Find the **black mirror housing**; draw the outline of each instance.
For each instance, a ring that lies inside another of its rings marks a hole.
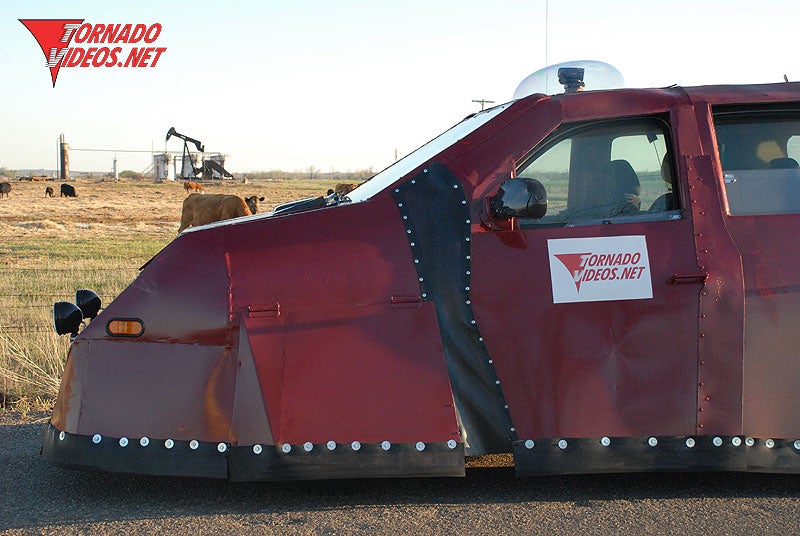
[[[542,183],[536,179],[526,178],[510,179],[503,182],[497,194],[489,199],[490,212],[493,218],[499,220],[507,220],[513,218],[539,219],[545,215],[547,210],[547,198],[546,191]]]

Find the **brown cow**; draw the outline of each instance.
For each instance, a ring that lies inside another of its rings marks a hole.
[[[357,187],[357,185],[352,183],[339,183],[334,187],[334,192],[341,195],[344,195],[349,193]]]
[[[183,203],[179,233],[188,227],[202,225],[217,221],[249,215],[257,213],[259,201],[263,201],[264,197],[251,196],[246,200],[237,195],[215,194],[202,195],[198,194],[190,194]]]
[[[53,187],[47,186],[45,190],[45,196],[48,197],[53,197],[54,195],[54,189],[52,188]]]
[[[254,195],[246,198],[245,197],[245,201],[252,214],[257,214],[259,206],[259,202],[264,201],[265,197],[258,197]]]
[[[204,189],[202,185],[196,182],[187,181],[183,183],[184,189],[186,193],[194,191],[195,192],[204,193]]]

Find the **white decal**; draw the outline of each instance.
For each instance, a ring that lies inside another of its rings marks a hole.
[[[553,297],[554,303],[605,301],[652,298],[652,284],[645,236],[630,236],[563,239],[548,239],[548,247]]]

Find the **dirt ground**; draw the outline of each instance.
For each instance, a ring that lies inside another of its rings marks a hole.
[[[9,181],[12,189],[8,197],[0,198],[0,229],[6,237],[24,237],[32,234],[60,236],[66,231],[79,229],[92,235],[105,233],[133,232],[172,236],[176,234],[183,201],[187,195],[181,182],[167,182],[156,184],[151,181],[99,181],[80,179],[68,183],[76,188],[77,197],[63,197],[59,195],[61,182],[52,181]],[[205,184],[206,193],[221,193],[265,197],[259,212],[269,211],[277,204],[293,199],[291,190],[278,189],[274,183],[246,184],[230,181]],[[54,188],[54,196],[48,198],[45,194],[46,187]]]

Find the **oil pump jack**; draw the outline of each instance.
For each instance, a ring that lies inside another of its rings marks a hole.
[[[195,178],[203,171],[194,167],[194,159],[189,148],[188,144],[192,143],[196,146],[198,151],[202,153],[204,152],[204,147],[202,143],[197,140],[177,132],[174,127],[171,127],[167,133],[165,141],[167,141],[173,136],[180,138],[184,141],[182,160],[181,178]],[[191,176],[187,176],[187,161]]]
[[[170,137],[174,136],[183,140],[184,144],[182,160],[181,178],[198,178],[201,174],[203,179],[209,179],[214,171],[225,177],[234,177],[218,162],[211,159],[203,159],[201,167],[194,167],[195,160],[189,148],[189,143],[194,144],[199,152],[204,153],[204,145],[198,140],[177,132],[173,126],[167,132],[165,141],[169,141]]]

